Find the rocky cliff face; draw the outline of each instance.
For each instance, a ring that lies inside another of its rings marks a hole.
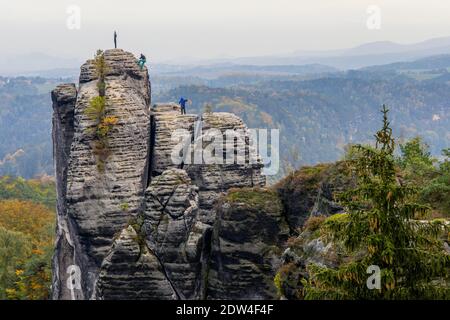
[[[213,236],[210,269],[208,276],[207,296],[216,299],[273,299],[277,295],[273,281],[274,277],[272,271],[276,269],[280,263],[279,259],[282,245],[287,239],[289,232],[288,226],[283,216],[282,205],[275,191],[258,188],[233,188],[219,201]]]
[[[69,298],[75,294],[76,298],[86,299],[91,297],[94,291],[94,283],[98,275],[98,269],[110,248],[115,234],[121,231],[132,217],[136,215],[142,203],[143,193],[147,183],[150,119],[149,111],[150,93],[147,70],[140,70],[133,55],[119,50],[110,50],[105,52],[105,59],[108,66],[105,82],[106,86],[105,95],[108,102],[108,114],[115,116],[119,119],[110,136],[110,154],[103,173],[98,171],[96,158],[93,152],[92,132],[94,124],[85,111],[91,99],[98,95],[96,78],[93,60],[87,61],[81,68],[80,82],[78,90],[67,90],[66,85],[60,86],[53,91],[54,101],[54,122],[62,125],[54,127],[54,138],[57,172],[63,171],[58,178],[58,201],[64,203],[58,211],[57,252],[55,260],[54,298]],[[70,275],[66,270],[74,265],[80,268],[82,290],[69,290],[66,285]],[[62,94],[71,95],[65,108],[72,110],[67,115],[73,114],[73,120],[65,120],[61,118],[61,104],[59,98]],[[66,133],[64,142],[61,142],[61,129],[65,132],[73,132],[69,155],[63,155],[59,144],[69,146],[69,137]],[[122,209],[125,203],[127,207],[126,212]]]
[[[95,124],[85,111],[97,93],[97,81],[94,62],[89,60],[81,68],[79,88],[72,84],[60,85],[52,93],[54,113],[53,120],[53,135],[58,197],[57,233],[56,250],[53,263],[53,299],[177,299],[276,298],[272,280],[276,269],[271,251],[285,239],[287,228],[279,201],[273,204],[254,207],[243,202],[232,203],[226,194],[232,188],[252,188],[265,186],[265,177],[261,174],[262,164],[249,145],[247,128],[240,118],[228,113],[211,113],[200,115],[182,115],[178,106],[173,104],[158,104],[150,107],[150,84],[146,68],[140,69],[134,56],[119,49],[105,51],[104,56],[106,65],[105,92],[107,115],[118,120],[108,134],[108,154],[103,170],[99,170],[94,151],[93,134]],[[170,156],[177,142],[173,138],[174,129],[183,129],[192,136],[193,147],[187,146],[189,153],[194,154],[198,146],[205,147],[203,139],[207,128],[223,134],[228,130],[244,132],[245,139],[234,148],[245,148],[246,163],[212,164],[197,164],[184,160],[175,164]]]
[[[297,233],[299,228],[303,227],[306,220],[311,216],[327,216],[343,212],[344,210],[335,199],[335,194],[342,191],[355,187],[356,183],[355,178],[345,161],[341,161],[334,164],[320,164],[310,167],[306,166],[288,175],[274,186],[283,204],[283,209],[288,223],[293,233]]]

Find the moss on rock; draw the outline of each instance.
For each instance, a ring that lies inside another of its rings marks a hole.
[[[270,189],[264,188],[231,188],[225,197],[226,201],[231,204],[235,204],[247,206],[259,210],[269,212],[282,212],[282,204],[280,199],[276,191]]]

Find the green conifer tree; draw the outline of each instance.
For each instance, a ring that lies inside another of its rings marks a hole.
[[[375,148],[369,146],[355,145],[357,157],[349,160],[358,178],[358,187],[339,196],[347,212],[345,219],[328,219],[323,225],[323,231],[333,241],[342,245],[351,258],[337,268],[330,268],[313,264],[309,266],[310,279],[304,281],[305,299],[450,299],[449,274],[450,256],[445,250],[440,237],[446,227],[443,221],[426,222],[414,220],[417,215],[426,213],[428,208],[414,202],[417,191],[413,186],[401,185],[396,178],[396,171],[394,153],[395,144],[388,119],[388,109],[383,105],[383,128],[375,134],[376,144]],[[380,289],[368,286],[368,279],[373,275],[370,266],[380,269]]]

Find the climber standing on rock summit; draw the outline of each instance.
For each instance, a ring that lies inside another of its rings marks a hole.
[[[188,99],[184,99],[182,96],[179,101],[179,104],[181,108],[181,114],[186,114],[186,102],[190,101]]]
[[[116,50],[117,48],[117,34],[115,30],[114,32],[114,46]]]

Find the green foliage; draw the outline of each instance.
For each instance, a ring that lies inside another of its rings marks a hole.
[[[54,241],[54,223],[55,217],[53,212],[42,205],[27,201],[12,199],[0,201],[0,227],[7,231],[2,233],[5,237],[3,242],[0,241],[0,252],[6,252],[11,263],[7,265],[0,263],[0,272],[6,275],[5,280],[0,286],[0,296],[7,297],[10,299],[48,299],[50,291],[51,269],[51,259],[53,251]]]
[[[304,225],[305,230],[314,231],[318,230],[326,219],[326,217],[322,215],[318,216],[310,216],[306,221]]]
[[[376,142],[375,148],[358,145],[354,146],[361,156],[353,161],[353,166],[358,178],[358,187],[341,194],[341,201],[348,212],[348,219],[328,219],[323,226],[324,231],[333,241],[341,243],[347,251],[355,254],[355,258],[349,262],[342,264],[336,269],[313,264],[309,266],[310,279],[304,282],[306,299],[429,299],[450,298],[449,279],[450,256],[446,254],[439,237],[445,227],[442,222],[424,223],[412,219],[420,213],[426,212],[427,208],[412,201],[417,193],[415,187],[401,185],[397,182],[394,153],[395,144],[387,117],[388,111],[383,105],[383,128],[375,134]],[[372,265],[378,266],[381,270],[381,289],[370,289],[365,285],[368,277],[367,268]]]
[[[298,171],[293,171],[285,178],[279,181],[275,186],[275,188],[285,190],[300,188],[304,189],[303,193],[304,192],[312,191],[317,189],[320,185],[326,175],[327,171],[331,166],[328,164],[320,164],[313,166],[302,166]]]
[[[277,292],[278,296],[282,296],[283,292],[282,286],[283,284],[283,280],[281,274],[278,272],[277,272],[274,278],[274,283],[277,290]]]
[[[326,219],[326,224],[329,225],[331,224],[345,226],[350,222],[348,213],[339,213],[331,216]]]
[[[291,262],[280,267],[276,274],[274,278],[274,283],[277,290],[278,297],[284,296],[286,287],[292,288],[296,288],[298,286],[299,282],[300,275],[295,272],[297,268],[295,264]],[[297,298],[301,298],[301,292],[297,290]]]
[[[0,77],[0,176],[6,175],[21,176],[28,179],[44,174],[52,174],[54,170],[52,159],[52,146],[51,137],[52,113],[50,92],[61,80],[32,77]],[[64,82],[71,81],[65,78]]]
[[[110,154],[108,135],[112,128],[117,124],[118,120],[117,116],[107,115],[107,100],[105,94],[105,78],[108,71],[108,67],[105,60],[103,51],[98,50],[94,59],[94,63],[96,74],[98,78],[97,85],[99,96],[95,97],[90,100],[89,105],[85,110],[85,113],[88,118],[94,122],[94,127],[93,131],[94,135],[94,140],[92,144],[93,153],[95,154],[96,158],[98,171],[102,172],[104,171],[106,162]]]
[[[401,156],[396,160],[401,170],[401,174],[405,184],[418,187],[418,201],[433,208],[433,216],[450,216],[450,184],[450,174],[448,148],[442,151],[444,158],[440,163],[435,159],[431,157],[428,146],[422,142],[421,137],[417,137],[400,146],[401,150]]]
[[[89,118],[91,120],[98,124],[100,123],[105,114],[106,98],[103,96],[99,96],[92,98],[89,103],[89,106],[86,108],[85,113]]]
[[[0,178],[0,200],[12,199],[29,200],[36,203],[40,203],[53,210],[56,205],[56,192],[54,180],[44,178],[27,180],[20,178],[15,178],[7,176],[4,176]]]
[[[109,68],[106,63],[104,56],[104,52],[101,50],[97,50],[97,52],[94,59],[95,72],[96,76],[98,79],[97,84],[97,88],[100,96],[103,97],[105,96],[105,88],[106,90],[105,79],[106,75],[109,70]]]
[[[440,165],[440,167],[441,171],[447,174],[450,173],[450,148],[447,148],[442,150],[442,154],[445,158],[445,159]]]
[[[144,225],[144,218],[142,214],[138,214],[137,216],[133,217],[129,220],[128,225],[132,227],[136,233],[136,238],[135,236],[133,240],[140,246],[140,253],[146,252],[148,250],[146,242],[146,235]],[[120,236],[119,232],[116,236]]]
[[[4,227],[0,226],[0,299],[7,299],[7,289],[14,285],[14,282],[16,278],[16,268],[19,264],[23,263],[30,253],[31,249],[29,238],[22,233],[5,229]]]
[[[16,277],[14,283],[6,290],[8,299],[21,300],[40,300],[49,298],[51,287],[51,276],[52,272],[51,267],[51,262],[53,254],[53,246],[48,245],[39,251],[33,251],[31,255],[19,267],[15,273]]]
[[[290,224],[293,233],[297,233],[297,226],[303,224],[310,216],[312,212],[325,216],[336,213],[337,207],[332,203],[336,203],[336,195],[343,190],[353,187],[355,183],[355,178],[349,167],[347,161],[339,161],[335,163],[325,164],[320,164],[313,166],[305,166],[293,172],[277,183],[273,188],[276,189],[283,204],[284,212]]]
[[[421,137],[416,137],[403,144],[400,145],[401,155],[397,160],[397,162],[407,183],[418,186],[424,185],[426,183],[431,179],[437,175],[437,169],[434,165],[437,159],[432,158],[429,150],[429,146],[423,142]]]
[[[233,188],[228,191],[226,196],[226,200],[232,203],[241,204],[267,212],[276,212],[281,210],[281,202],[276,191],[268,189],[260,188]]]
[[[129,204],[124,202],[124,203],[121,204],[120,207],[122,211],[127,212],[129,209]]]
[[[359,158],[362,157],[362,153],[359,148],[356,148],[354,144],[349,144],[345,146],[344,147],[344,155],[342,160],[345,161],[354,161],[354,160]]]
[[[450,217],[450,153],[449,149],[444,149],[442,153],[445,158],[440,164],[438,170],[435,170],[434,174],[431,179],[421,184],[420,199],[423,203],[426,203],[439,213],[436,215],[439,216]]]
[[[431,153],[429,151],[429,146],[422,141],[422,138],[416,137],[403,144],[400,145],[400,148],[402,155],[398,162],[399,162],[400,166],[404,169],[411,166],[418,166],[416,167],[425,166],[431,167],[434,161],[431,157]]]

